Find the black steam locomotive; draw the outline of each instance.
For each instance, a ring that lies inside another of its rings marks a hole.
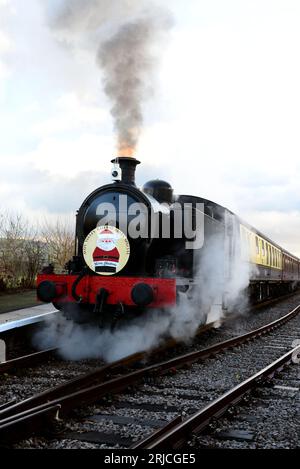
[[[191,196],[175,196],[169,183],[159,180],[148,181],[140,191],[135,185],[135,170],[140,161],[127,157],[120,157],[113,160],[112,183],[99,188],[87,197],[77,213],[76,230],[76,254],[66,267],[66,273],[56,273],[47,267],[37,278],[37,297],[44,302],[51,302],[59,309],[79,320],[103,319],[114,320],[140,314],[149,309],[164,310],[175,307],[182,301],[201,312],[204,322],[214,303],[222,304],[222,308],[228,308],[233,300],[237,299],[240,292],[247,289],[251,297],[256,300],[282,293],[297,287],[300,280],[300,261],[244,222],[224,207],[202,198]]]

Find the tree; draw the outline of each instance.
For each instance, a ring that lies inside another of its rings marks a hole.
[[[41,227],[35,226],[30,223],[20,214],[7,212],[0,214],[0,290],[21,288],[34,288],[37,274],[41,271],[43,266],[50,263],[54,264],[56,272],[63,271],[67,262],[71,259],[74,254],[75,249],[74,228],[72,222],[66,218],[59,218],[54,221],[45,220]]]
[[[38,229],[29,223],[22,215],[14,213],[7,212],[0,214],[0,271],[1,285],[2,289],[7,288],[16,288],[21,286],[24,288],[33,288],[35,284],[35,277],[45,261],[45,246],[40,240],[38,236]]]
[[[42,270],[42,268],[46,263],[46,249],[45,244],[38,239],[30,239],[25,242],[24,246],[24,250],[26,255],[26,261],[25,266],[22,286],[26,288],[34,288],[37,274]]]
[[[56,271],[59,270],[64,270],[66,263],[73,257],[75,250],[75,241],[74,224],[67,218],[57,218],[53,223],[46,219],[41,229],[41,236],[46,246],[48,255],[48,263],[53,263]]]

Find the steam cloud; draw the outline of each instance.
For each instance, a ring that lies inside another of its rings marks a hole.
[[[224,265],[224,238],[220,235],[211,235],[207,241],[206,247],[200,258],[198,274],[197,275],[198,281],[191,299],[186,293],[180,293],[180,301],[178,306],[168,312],[154,311],[135,320],[114,331],[100,329],[92,325],[80,325],[66,319],[59,313],[57,319],[51,320],[36,334],[35,343],[39,348],[58,347],[64,359],[78,360],[88,358],[101,358],[108,362],[116,360],[137,352],[150,350],[162,344],[166,337],[171,337],[188,343],[195,335],[199,326],[207,322],[218,322],[223,316],[223,301],[226,297],[227,312],[237,309],[240,314],[248,310],[246,290],[251,272],[250,264],[242,261],[240,257],[240,243],[238,233],[232,239],[232,244],[235,248],[235,252],[231,252],[228,265]]]
[[[112,105],[111,109],[118,142],[118,151],[120,155],[132,156],[137,146],[143,123],[143,106],[146,100],[153,95],[155,84],[155,73],[159,61],[159,57],[166,34],[172,26],[172,18],[169,12],[153,4],[149,1],[139,0],[65,0],[50,22],[52,26],[63,34],[63,40],[74,45],[82,40],[91,47],[97,47],[97,63],[103,73],[103,80],[104,90]]]
[[[166,313],[155,311],[131,322],[119,329],[112,331],[108,329],[100,329],[94,325],[81,325],[68,320],[59,313],[57,318],[48,320],[45,326],[37,332],[34,338],[34,345],[42,349],[58,347],[63,358],[69,360],[79,360],[89,358],[102,358],[107,362],[111,362],[137,352],[151,350],[163,343],[168,336],[188,342],[194,336],[201,321],[202,313],[185,304],[185,298],[180,308]]]

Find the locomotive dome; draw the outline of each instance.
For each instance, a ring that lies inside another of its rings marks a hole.
[[[146,183],[145,184],[142,189],[144,193],[153,197],[159,202],[162,203],[173,203],[173,188],[168,182],[158,179],[154,180],[151,180]]]

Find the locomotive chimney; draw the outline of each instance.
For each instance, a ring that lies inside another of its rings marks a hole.
[[[118,157],[111,162],[115,165],[119,165],[121,172],[120,178],[115,178],[115,180],[123,183],[126,184],[135,186],[135,176],[136,166],[141,162],[136,159],[132,157]]]

